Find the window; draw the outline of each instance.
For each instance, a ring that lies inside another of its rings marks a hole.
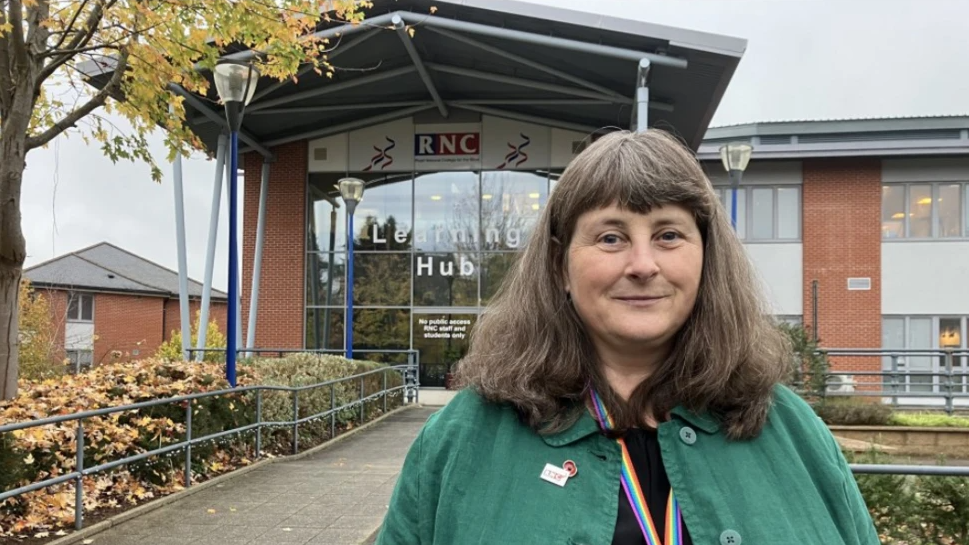
[[[90,350],[72,350],[66,350],[66,355],[69,362],[68,364],[69,368],[68,371],[75,373],[91,368],[93,364],[93,352]]]
[[[800,186],[749,186],[737,188],[737,200],[736,227],[738,236],[745,241],[752,242],[783,240],[794,241],[800,239],[801,214],[800,193]],[[731,219],[733,194],[732,188],[720,187],[715,189],[729,218]]]
[[[882,231],[883,239],[902,239],[963,238],[969,236],[969,183],[951,182],[937,183],[887,184],[882,186]]]
[[[965,338],[967,318],[955,316],[885,316],[882,320],[882,348],[886,350],[922,350],[935,352],[944,349],[965,350],[967,346]],[[934,354],[912,354],[903,352],[894,357],[887,355],[883,357],[882,365],[883,371],[892,371],[894,364],[900,372],[912,373],[900,381],[905,387],[899,391],[916,392],[940,392],[945,378],[940,376],[933,376],[932,373],[945,373],[947,364],[945,356],[940,353]],[[966,358],[957,354],[952,356],[952,369],[955,374],[956,391],[964,391],[968,383],[966,372]],[[890,388],[891,376],[885,376],[886,390]]]
[[[70,293],[69,298],[67,317],[67,321],[76,321],[93,322],[93,294]]]

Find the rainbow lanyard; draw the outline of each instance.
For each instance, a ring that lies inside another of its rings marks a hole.
[[[660,541],[658,532],[648,509],[640,482],[635,471],[627,446],[623,438],[616,439],[622,448],[622,460],[621,483],[648,545],[682,545],[683,541],[682,532],[682,514],[678,502],[674,497],[672,488],[668,499],[665,532],[665,539]],[[613,429],[614,423],[599,395],[593,389],[592,399],[600,424],[604,429]]]

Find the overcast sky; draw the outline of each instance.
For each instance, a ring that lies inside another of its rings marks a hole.
[[[601,13],[748,39],[748,48],[711,125],[777,120],[969,114],[969,31],[969,1],[957,0],[531,0],[537,3],[587,10],[592,6]],[[78,136],[57,138],[48,148],[30,152],[23,188],[23,224],[27,241],[28,266],[105,240],[176,270],[177,257],[171,165],[162,163],[165,178],[159,185],[151,181],[146,166],[122,162],[114,165],[94,146],[86,147]],[[189,276],[201,281],[203,277],[215,163],[198,158],[183,162]],[[227,250],[224,205],[214,281],[217,288],[225,289]],[[157,158],[165,159],[161,136],[153,138]]]

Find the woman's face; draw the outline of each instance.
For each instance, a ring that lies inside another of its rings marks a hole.
[[[653,209],[646,215],[611,207],[589,211],[579,217],[568,252],[565,288],[570,292],[574,306],[599,351],[627,353],[638,350],[664,350],[691,313],[698,293],[703,263],[703,244],[698,226],[688,210],[676,204]]]

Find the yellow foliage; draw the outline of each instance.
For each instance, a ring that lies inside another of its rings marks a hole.
[[[160,346],[156,352],[155,357],[168,361],[183,361],[181,330],[173,330],[171,338]],[[217,323],[213,320],[208,323],[206,334],[206,348],[225,348],[227,340],[220,330]],[[197,347],[199,328],[201,316],[199,310],[191,325],[190,347]],[[204,357],[204,361],[211,362],[224,361],[224,354],[217,352],[207,352]]]
[[[55,377],[64,372],[64,366],[56,359],[56,328],[49,298],[44,294],[35,292],[25,277],[21,282],[19,290],[18,311],[20,328],[18,333],[19,347],[20,377],[27,379],[41,379]]]

